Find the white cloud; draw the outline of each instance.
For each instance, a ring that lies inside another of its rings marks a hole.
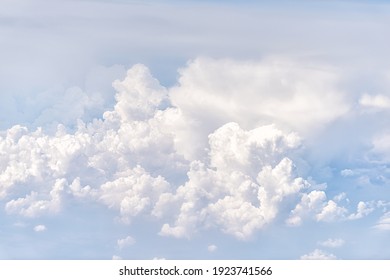
[[[376,229],[386,231],[390,231],[390,212],[386,212],[386,213],[382,215],[377,223],[374,227]]]
[[[158,83],[160,82],[154,78],[147,67],[141,64],[137,64],[127,71],[127,75],[125,79],[121,81],[117,80],[112,83],[117,92],[116,98],[118,101],[115,107],[115,112],[118,113],[122,121],[136,120],[143,120],[153,118],[156,112],[160,106],[166,106],[168,91]]]
[[[192,236],[211,227],[243,239],[249,238],[270,223],[279,222],[292,210],[290,223],[298,225],[306,218],[316,221],[344,221],[366,216],[372,206],[366,202],[357,206],[333,195],[345,191],[352,202],[362,200],[367,194],[387,200],[380,184],[375,184],[375,178],[364,173],[345,178],[329,177],[329,191],[313,182],[328,180],[317,171],[327,164],[330,175],[338,174],[340,166],[366,168],[368,140],[374,134],[372,169],[377,160],[387,163],[389,159],[389,137],[378,135],[388,130],[389,77],[382,75],[389,59],[388,38],[380,31],[389,25],[385,4],[344,1],[317,1],[314,6],[299,0],[297,5],[239,4],[233,1],[215,5],[214,1],[187,1],[178,5],[176,1],[60,1],[6,1],[1,10],[0,33],[6,42],[0,46],[0,127],[5,129],[16,123],[13,131],[0,133],[0,201],[9,214],[36,217],[50,212],[54,214],[76,203],[85,207],[96,202],[108,207],[124,221],[153,215],[152,220],[177,237]],[[173,89],[162,87],[143,65],[137,65],[126,74],[122,66],[90,72],[96,65],[133,64],[147,62],[162,84],[176,84]],[[180,80],[174,82],[177,66],[200,53],[218,58],[229,57],[233,59],[194,59],[178,73]],[[65,179],[66,183],[57,196],[50,194],[56,181]],[[294,130],[301,136],[299,147],[288,139]],[[363,180],[378,191],[355,184],[360,176]],[[264,146],[260,139],[268,131],[277,139],[271,140],[267,135]],[[285,57],[266,58],[271,52]],[[120,78],[111,89],[113,77]],[[56,129],[55,122],[67,126]],[[224,125],[235,122],[238,128]],[[220,127],[224,130],[218,135],[214,134]],[[45,126],[43,130],[35,129],[37,125]],[[352,224],[366,224],[360,220]],[[173,106],[165,110],[170,101]]]
[[[353,170],[349,169],[345,169],[341,170],[340,174],[344,177],[353,176],[355,174]]]
[[[2,133],[0,140],[0,149],[2,156],[0,160],[0,166],[1,170],[0,177],[0,198],[4,198],[7,194],[9,188],[19,182],[24,182],[31,176],[39,176],[42,171],[39,160],[39,154],[30,140],[32,137],[28,133],[27,128],[17,125]]]
[[[298,226],[302,224],[304,218],[308,216],[313,212],[318,212],[323,206],[326,199],[326,195],[324,191],[315,190],[308,193],[303,193],[301,200],[291,212],[290,217],[286,221],[287,224],[293,226]]]
[[[301,257],[302,260],[333,260],[338,258],[334,255],[323,251],[319,249],[315,249],[313,252],[306,254],[302,256]]]
[[[276,220],[281,211],[291,211],[287,224],[299,226],[305,218],[330,222],[346,219],[349,211],[339,204],[343,197],[328,200],[323,185],[316,185],[313,180],[305,180],[296,169],[295,161],[301,162],[305,140],[293,132],[296,127],[304,135],[315,130],[315,125],[324,125],[345,113],[347,109],[341,93],[333,88],[337,79],[334,75],[322,70],[310,71],[295,62],[280,60],[266,60],[255,63],[205,59],[201,58],[189,63],[182,71],[179,85],[169,90],[160,85],[144,65],[134,65],[123,80],[113,82],[117,93],[113,110],[104,112],[102,118],[85,123],[80,120],[72,130],[60,124],[53,133],[45,133],[41,128],[33,131],[21,126],[15,126],[0,134],[0,152],[6,156],[0,158],[0,194],[5,203],[6,212],[31,217],[60,212],[66,196],[97,201],[117,211],[121,221],[129,222],[135,217],[153,215],[161,225],[160,235],[182,238],[190,238],[202,231],[214,228],[243,240],[250,239],[255,233]],[[371,208],[362,202],[350,219],[366,216]],[[310,93],[316,86],[319,94]],[[267,107],[280,108],[275,111]],[[326,105],[333,110],[325,110]],[[309,113],[314,118],[306,118]]]
[[[173,104],[182,110],[184,119],[188,122],[187,137],[182,141],[190,141],[192,149],[181,150],[190,160],[200,153],[205,143],[204,137],[199,136],[209,134],[226,122],[234,121],[243,127],[255,127],[273,123],[283,128],[293,129],[303,134],[307,134],[347,112],[349,107],[343,97],[344,93],[337,88],[337,76],[334,69],[328,69],[280,58],[267,59],[257,62],[241,62],[230,60],[216,60],[204,58],[198,58],[188,64],[186,68],[182,69],[179,84],[170,91],[170,97]]]
[[[354,213],[348,216],[348,219],[353,220],[360,219],[368,215],[375,210],[375,207],[373,206],[373,202],[369,203],[370,202],[366,202],[360,201],[357,206],[357,208],[356,213]]]
[[[263,213],[267,210],[253,206],[250,202],[239,200],[232,196],[226,196],[215,203],[209,206],[209,211],[212,217],[211,225],[213,221],[225,232],[243,240],[250,238],[256,230],[260,229],[274,218],[274,213]],[[271,217],[265,216],[267,215],[271,215]],[[270,210],[275,212],[275,209]]]
[[[120,256],[114,255],[112,256],[112,260],[122,260],[122,258]]]
[[[349,201],[345,192],[343,192],[339,194],[335,196],[334,196],[333,200],[336,202],[340,202],[344,200],[346,200],[348,203]]]
[[[178,188],[175,194],[165,196],[158,202],[154,211],[158,213],[163,212],[163,209],[176,207],[178,213],[172,226],[168,223],[163,225],[160,234],[178,237],[190,237],[202,228],[217,227],[224,232],[244,240],[250,238],[255,232],[274,220],[278,213],[280,205],[287,197],[296,195],[309,186],[308,182],[299,177],[295,176],[293,162],[288,158],[281,156],[288,151],[295,148],[299,143],[293,135],[284,134],[280,131],[268,126],[249,131],[242,130],[236,123],[229,123],[218,129],[209,136],[210,150],[210,167],[199,161],[192,162],[186,183]]]
[[[380,134],[373,137],[372,142],[372,146],[371,155],[374,155],[376,159],[378,159],[385,162],[389,162],[390,160],[390,133],[385,133],[381,132]]]
[[[390,107],[390,97],[383,95],[380,94],[376,95],[372,95],[364,94],[359,100],[360,105],[365,106],[363,107],[368,107],[380,109],[389,109]]]
[[[76,197],[85,198],[83,197],[88,197],[89,195],[93,195],[92,192],[91,187],[88,185],[84,187],[81,186],[80,179],[79,177],[76,177],[73,181],[69,186],[70,192],[71,193]]]
[[[332,200],[329,200],[326,204],[321,210],[320,213],[316,214],[316,219],[319,221],[326,221],[328,222],[338,220],[344,218],[347,212],[347,209],[343,207],[338,206],[337,203]]]
[[[158,200],[162,193],[169,191],[169,183],[164,180],[161,176],[155,178],[149,175],[144,169],[138,166],[133,169],[129,169],[128,171],[117,174],[116,179],[112,181],[104,183],[101,187],[99,193],[99,199],[110,208],[118,209],[124,221],[126,221],[130,218],[138,215],[148,209],[150,211]]]
[[[291,212],[290,217],[286,220],[286,224],[293,226],[298,226],[302,224],[304,219],[309,218],[313,219],[319,222],[328,222],[341,221],[347,218],[348,211],[345,207],[337,205],[337,201],[341,198],[336,196],[336,201],[327,199],[326,193],[323,191],[315,190],[308,193],[304,193],[301,198],[301,200]]]
[[[346,243],[345,242],[344,240],[339,238],[335,239],[330,238],[324,241],[319,242],[319,246],[320,245],[324,247],[333,248],[337,248],[342,246]]]
[[[44,225],[38,225],[34,227],[34,231],[37,232],[43,232],[47,230],[46,226]]]
[[[185,175],[186,164],[183,158],[175,152],[172,131],[164,131],[164,124],[170,121],[165,119],[165,111],[169,117],[171,110],[162,111],[153,107],[160,104],[161,92],[165,92],[144,66],[137,65],[129,70],[127,79],[122,82],[117,81],[116,86],[122,90],[117,96],[117,105],[114,111],[106,111],[103,120],[96,120],[87,124],[80,122],[73,133],[68,132],[65,126],[59,124],[54,135],[46,134],[41,129],[31,132],[26,127],[14,126],[0,135],[0,152],[5,155],[0,160],[0,194],[3,199],[12,194],[12,189],[18,185],[22,186],[26,196],[10,199],[6,204],[7,213],[18,213],[30,217],[34,217],[47,213],[55,213],[59,211],[63,194],[69,193],[79,198],[90,198],[99,200],[109,206],[120,210],[121,215],[135,216],[147,207],[151,208],[161,194],[169,189],[169,184],[162,176],[178,180]],[[127,101],[126,90],[133,99],[140,95],[141,100],[148,101],[148,95],[157,95],[155,103],[140,103],[149,113],[145,115],[143,121],[129,119],[127,115],[140,109]],[[47,182],[55,182],[52,190]],[[146,168],[156,175],[150,175]]]
[[[209,154],[210,158],[210,165],[220,170],[229,172],[234,171],[239,171],[248,173],[254,177],[258,172],[258,167],[269,164],[273,165],[280,161],[287,151],[298,148],[300,144],[300,139],[296,134],[292,133],[287,134],[275,128],[274,125],[258,127],[252,130],[248,131],[243,130],[237,123],[227,123],[208,136],[209,140],[210,150]]]
[[[208,251],[212,253],[213,252],[215,252],[218,248],[216,245],[212,244],[208,246],[207,249]]]
[[[91,98],[81,89],[77,87],[73,87],[66,90],[62,96],[50,107],[45,109],[41,112],[40,116],[35,119],[35,124],[41,126],[45,124],[50,123],[53,119],[57,122],[68,126],[74,124],[77,119],[81,119],[84,115],[88,107],[93,107],[97,105],[95,100],[91,100]]]
[[[135,244],[136,242],[136,241],[133,237],[129,236],[125,237],[127,238],[119,239],[117,242],[118,247],[122,250],[124,248]]]
[[[36,217],[45,214],[55,214],[60,211],[61,206],[62,194],[67,183],[65,179],[57,179],[53,187],[48,195],[50,197],[47,199],[40,199],[41,194],[36,192],[32,192],[24,198],[20,198],[7,202],[5,206],[5,210],[9,213],[17,213],[24,216],[29,217]]]
[[[376,204],[377,209],[378,208],[382,208],[384,212],[387,212],[389,205],[390,207],[390,202],[382,200],[378,200]]]
[[[365,202],[361,201],[357,204],[357,208],[355,213],[348,214],[349,210],[343,206],[339,206],[338,203],[340,203],[344,200],[349,203],[349,200],[346,196],[346,192],[335,196],[333,200],[328,200],[325,191],[314,190],[309,193],[303,193],[301,200],[291,212],[289,217],[286,221],[286,224],[293,226],[300,226],[305,218],[313,218],[317,221],[322,222],[330,222],[360,219],[368,215],[375,210],[374,202]]]

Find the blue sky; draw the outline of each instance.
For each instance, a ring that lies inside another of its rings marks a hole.
[[[212,1],[11,1],[5,0],[0,15],[0,156],[0,259],[314,259],[389,259],[390,225],[390,77],[388,45],[389,6],[386,1]]]

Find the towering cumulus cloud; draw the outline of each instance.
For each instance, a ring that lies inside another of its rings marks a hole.
[[[304,179],[294,177],[292,160],[284,156],[288,150],[296,148],[299,143],[297,136],[293,134],[285,134],[271,126],[260,127],[250,131],[242,130],[237,123],[228,123],[209,135],[209,164],[199,161],[192,161],[188,175],[189,180],[174,193],[163,201],[168,205],[178,204],[179,214],[173,227],[165,223],[160,234],[179,236],[188,236],[199,228],[219,226],[223,231],[245,240],[253,234],[254,230],[261,228],[274,219],[278,212],[278,207],[285,197],[296,194],[308,184]]]
[[[152,217],[159,225],[158,235],[189,238],[211,228],[243,240],[251,239],[256,232],[277,221],[283,225],[299,226],[307,219],[317,222],[343,221],[360,219],[372,212],[375,202],[350,204],[345,193],[329,200],[325,184],[318,184],[297,166],[305,166],[305,139],[321,130],[336,119],[347,114],[351,106],[347,101],[344,92],[337,87],[337,74],[329,67],[301,64],[283,59],[266,59],[258,63],[200,58],[190,62],[180,72],[180,78],[175,86],[168,89],[162,86],[144,65],[134,65],[123,80],[114,81],[116,103],[111,111],[107,111],[99,118],[89,122],[78,121],[78,125],[72,129],[60,124],[54,133],[46,133],[41,128],[31,129],[18,125],[2,132],[0,138],[0,195],[7,213],[33,218],[45,215],[55,215],[68,207],[70,200],[86,200],[101,204],[115,211],[122,222],[131,223],[136,216]],[[387,98],[363,96],[360,102],[363,106],[386,105]],[[386,146],[379,137],[373,149],[378,151]],[[118,245],[122,248],[129,243],[125,240]],[[358,213],[350,213],[351,206]]]
[[[217,60],[201,58],[192,62],[185,68],[180,71],[181,75],[178,86],[173,88],[170,92],[172,103],[182,109],[184,118],[188,118],[188,129],[186,141],[192,141],[191,148],[183,149],[183,153],[189,157],[198,155],[202,150],[207,140],[206,136],[227,122],[234,121],[246,128],[250,128],[275,123],[279,126],[288,130],[292,129],[303,134],[307,134],[342,115],[348,110],[349,106],[344,97],[344,93],[336,86],[338,81],[337,70],[326,66],[301,63],[281,58],[268,58],[260,63],[248,62],[240,62],[229,60]]]

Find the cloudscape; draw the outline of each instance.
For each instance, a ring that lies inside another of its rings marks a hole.
[[[390,241],[390,77],[388,45],[390,5],[385,1],[242,1],[84,1],[6,0],[0,15],[1,50],[0,89],[0,259],[388,259],[390,255],[387,245]]]

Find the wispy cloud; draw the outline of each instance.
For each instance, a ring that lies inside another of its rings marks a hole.
[[[315,249],[315,250],[309,253],[302,256],[301,257],[302,260],[331,260],[336,259],[338,258],[334,255],[323,251],[319,249]]]
[[[38,225],[34,227],[34,231],[37,232],[43,232],[47,230],[46,226],[44,225]]]
[[[126,247],[130,246],[136,243],[136,241],[132,236],[128,236],[125,238],[121,239],[120,238],[117,242],[118,247],[122,250],[123,249]]]
[[[326,247],[333,248],[337,248],[342,246],[346,243],[345,242],[343,239],[339,238],[334,239],[330,238],[324,241],[319,242],[319,245]]]

